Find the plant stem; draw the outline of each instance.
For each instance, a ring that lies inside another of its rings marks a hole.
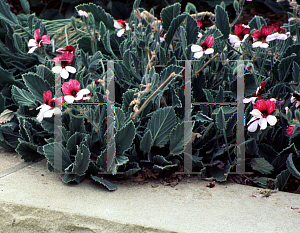
[[[197,76],[201,70],[207,66],[218,54],[219,56],[219,53],[216,53],[213,57],[202,66],[194,75],[195,76]]]
[[[160,88],[166,84],[169,80],[170,79],[173,77],[177,76],[181,76],[177,74],[175,74],[175,72],[174,72],[172,73],[171,73],[169,77],[157,88],[158,89],[154,91],[151,95],[143,104],[140,109],[136,112],[135,113],[132,117],[132,119],[136,119],[135,118],[141,111],[150,99],[157,93]]]
[[[226,149],[227,151],[230,164],[232,165],[232,161],[230,156],[227,140],[226,131],[227,130],[223,129],[224,138],[226,146]]]

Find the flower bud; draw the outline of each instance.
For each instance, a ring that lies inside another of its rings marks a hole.
[[[239,1],[238,0],[234,0],[234,1],[233,5],[236,12],[237,14],[239,11]]]
[[[282,101],[277,101],[277,103],[276,103],[278,107],[283,107],[285,104],[285,100],[280,100]]]
[[[90,13],[89,15],[89,19],[92,24],[94,24],[95,21],[94,18],[93,14]]]

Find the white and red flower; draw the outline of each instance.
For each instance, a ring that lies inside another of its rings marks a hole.
[[[91,92],[87,89],[84,89],[80,90],[80,84],[77,80],[73,79],[70,79],[69,82],[64,82],[62,86],[62,90],[64,94],[65,94],[64,99],[67,103],[72,103],[76,100],[80,100],[84,101],[85,100],[90,99],[90,97],[85,97],[85,95],[87,95]]]
[[[256,96],[255,97],[245,98],[244,97],[243,103],[249,103],[251,100],[252,104],[255,104],[255,101],[258,97],[260,100],[261,96],[261,92],[263,89],[266,83],[266,81],[263,81],[262,83],[257,89],[255,93],[252,94]],[[271,101],[275,102],[272,100],[271,100]]]
[[[262,48],[268,48],[269,44],[265,42],[269,42],[277,39],[278,40],[285,40],[289,37],[289,33],[286,34],[282,33],[281,32],[286,29],[284,29],[279,27],[279,24],[274,24],[271,26],[262,26],[261,30],[258,29],[251,33],[251,35],[253,38],[254,43],[252,45],[253,48],[259,47]],[[273,30],[275,33],[272,34]]]
[[[202,20],[196,19],[197,23],[197,27],[201,28],[203,25],[203,24]]]
[[[83,17],[88,18],[88,13],[86,11],[80,10],[78,12],[79,16]]]
[[[250,27],[246,25],[242,25],[238,24],[240,25],[235,25],[235,35],[229,35],[229,39],[230,43],[234,44],[234,45],[235,48],[239,48],[242,42],[243,44],[244,42],[249,35],[250,31]]]
[[[52,98],[52,92],[49,90],[43,92],[43,96],[44,104],[40,105],[37,109],[36,107],[37,110],[40,109],[40,111],[36,119],[40,122],[44,119],[42,118],[50,118],[54,115],[52,114],[61,114],[61,112],[60,108],[57,107],[60,106],[61,106],[64,101],[64,97],[54,98]]]
[[[43,44],[49,44],[51,43],[50,39],[48,35],[44,35],[40,37],[40,29],[36,29],[34,35],[34,39],[30,39],[28,43],[28,47],[31,47],[29,51],[28,52],[28,53],[32,53],[34,52],[36,48],[42,48],[43,46]]]
[[[126,31],[130,29],[127,22],[124,21],[120,19],[114,22],[114,27],[117,29],[119,29],[118,33],[117,31],[117,36],[120,37],[124,34],[125,30],[126,30]]]
[[[290,103],[294,103],[296,100],[296,105],[295,106],[297,109],[300,105],[300,93],[299,93],[295,91],[295,92],[291,94],[292,96],[290,101],[292,102]]]
[[[60,48],[55,51],[59,52],[63,52],[62,53],[67,51],[72,53],[76,51],[75,47],[71,45],[67,45],[66,48]]]
[[[191,46],[191,51],[195,53],[194,56],[196,58],[200,58],[204,55],[202,54],[212,54],[214,51],[214,49],[210,47],[212,47],[214,43],[214,37],[210,36],[208,36],[201,44],[201,46],[195,44]]]
[[[266,100],[257,100],[254,106],[253,107],[254,109],[249,113],[253,116],[251,119],[248,123],[248,131],[253,132],[257,130],[258,125],[259,125],[261,130],[267,129],[266,128],[268,123],[272,126],[276,124],[277,120],[276,116],[270,115],[275,109],[275,103],[270,100],[264,101]]]
[[[60,74],[62,78],[67,79],[69,76],[69,72],[72,73],[76,73],[76,68],[73,67],[68,65],[69,64],[73,61],[73,59],[74,55],[71,52],[67,51],[65,52],[63,52],[63,54],[56,56],[53,60],[55,63],[57,65],[52,68],[53,73]]]

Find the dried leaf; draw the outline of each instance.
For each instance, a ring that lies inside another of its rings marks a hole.
[[[210,182],[206,187],[212,188],[215,187],[215,184]]]
[[[15,114],[12,110],[6,109],[0,114],[0,123],[6,123],[11,120],[14,116]]]

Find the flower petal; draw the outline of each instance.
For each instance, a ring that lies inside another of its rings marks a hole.
[[[126,29],[121,29],[117,32],[117,36],[120,37],[124,34],[125,30]]]
[[[62,72],[62,67],[58,65],[57,65],[52,68],[52,72],[57,73],[55,74],[60,74],[61,70]]]
[[[277,120],[277,118],[276,117],[272,115],[268,115],[267,118],[266,117],[268,123],[272,126],[276,124]]]
[[[75,99],[74,97],[70,95],[66,95],[65,97],[64,95],[64,100],[68,103],[73,103]]]
[[[63,79],[68,79],[69,75],[68,71],[64,68],[64,69],[61,70],[60,74]]]
[[[240,41],[239,37],[235,35],[229,35],[229,39],[230,43],[235,43]]]
[[[75,68],[71,66],[66,66],[65,68],[68,72],[72,73],[76,73],[76,68]]]
[[[122,27],[122,25],[116,21],[114,21],[114,27],[117,29],[121,29]]]
[[[275,104],[273,101],[269,100],[268,100],[264,103],[266,103],[266,107],[268,114],[271,114],[275,109]]]
[[[253,117],[260,118],[262,117],[261,112],[257,109],[253,109],[250,113]]]
[[[207,54],[211,54],[215,51],[214,50],[213,48],[209,48],[205,50],[204,53]]]
[[[35,41],[37,42],[37,41],[40,37],[40,29],[36,29],[38,30],[35,30],[34,37]]]
[[[263,43],[260,41],[256,41],[258,42],[254,42],[252,45],[253,48],[261,47],[259,46]]]
[[[30,54],[34,52],[37,47],[37,46],[33,47],[27,52]]]
[[[260,129],[263,130],[267,128],[267,119],[265,118],[260,118],[258,122],[259,126],[260,124]]]
[[[257,129],[258,124],[258,120],[255,121],[251,124],[249,125],[248,130],[250,132],[255,132]]]
[[[52,109],[50,110],[46,112],[45,111],[44,118],[51,118],[52,117],[54,113],[54,109]]]
[[[37,47],[37,44],[35,40],[34,39],[30,39],[28,42],[28,47]]]
[[[201,58],[203,55],[203,51],[199,51],[201,52],[196,52],[194,55],[195,58]]]
[[[260,46],[260,48],[266,48],[264,49],[268,48],[269,45],[266,43],[261,43]]]
[[[193,44],[191,47],[191,51],[194,52],[199,52],[203,50],[201,46]]]
[[[51,42],[50,37],[47,35],[43,35],[41,38],[43,44],[50,44]]]
[[[277,39],[278,35],[278,33],[273,33],[275,34],[272,34],[266,37],[266,42],[272,41]]]

